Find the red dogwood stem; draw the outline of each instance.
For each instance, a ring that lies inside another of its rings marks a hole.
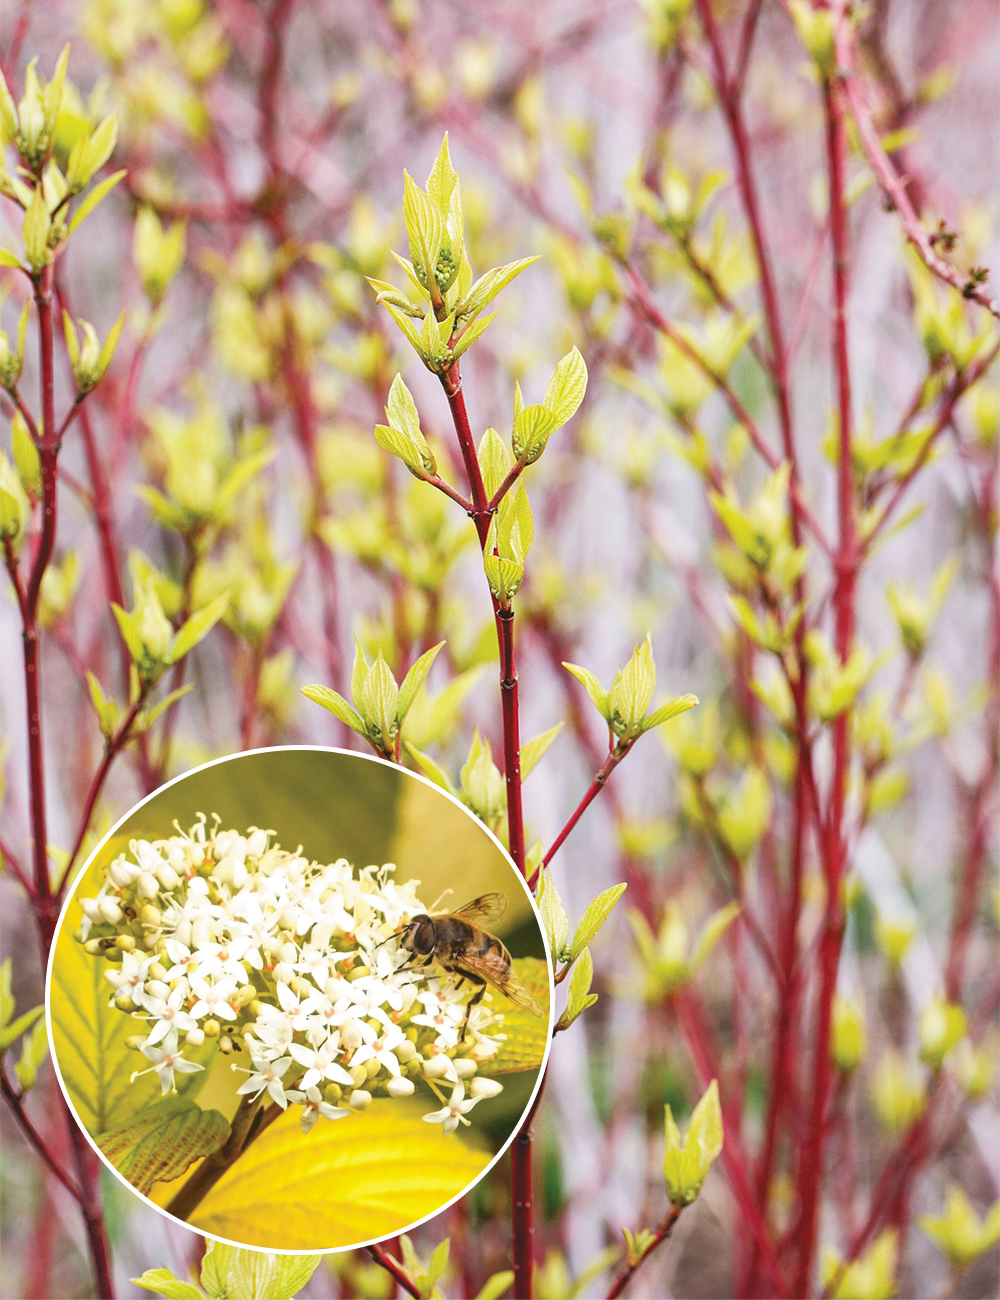
[[[514,639],[514,614],[512,609],[501,607],[494,596],[493,605],[500,659],[500,683],[503,729],[504,772],[507,798],[508,835],[509,851],[519,871],[525,875],[525,851],[521,791],[518,686]],[[523,1124],[511,1148],[512,1206],[512,1256],[515,1300],[531,1300],[533,1261],[533,1169],[531,1124],[534,1108]],[[492,513],[465,404],[458,363],[441,379],[452,414],[455,429],[469,484],[472,509],[470,513],[477,530],[481,548],[485,548]]]
[[[806,1294],[810,1283],[816,1244],[820,1187],[833,1069],[830,1047],[832,1012],[844,925],[841,891],[847,864],[845,810],[850,761],[850,711],[845,709],[833,723],[833,770],[829,811],[824,834],[826,905],[820,948],[820,981],[814,1049],[812,1099],[798,1171],[800,1215],[798,1229],[800,1250],[795,1278],[795,1294]],[[839,535],[833,600],[835,649],[842,664],[849,658],[854,637],[856,580],[858,564],[853,473],[851,392],[846,315],[848,236],[845,185],[846,143],[842,91],[838,82],[831,78],[824,85],[834,296],[833,349],[839,420],[838,493]]]

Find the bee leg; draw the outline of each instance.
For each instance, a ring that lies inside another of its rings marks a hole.
[[[486,991],[486,981],[476,976],[466,973],[463,977],[479,987],[467,1004],[459,1042],[463,1041],[466,1035],[471,1010],[482,1001]]]

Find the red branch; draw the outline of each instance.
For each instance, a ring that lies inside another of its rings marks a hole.
[[[411,1280],[398,1261],[380,1245],[376,1244],[366,1248],[372,1259],[388,1272],[399,1286],[403,1288],[407,1294],[419,1300],[420,1292],[415,1283]]]
[[[670,1237],[672,1231],[684,1208],[684,1204],[674,1204],[663,1222],[653,1235],[649,1244],[641,1256],[633,1263],[628,1264],[615,1281],[608,1293],[607,1300],[614,1300],[621,1295],[631,1278],[662,1243]]]
[[[800,1249],[795,1283],[796,1294],[805,1294],[810,1282],[817,1235],[819,1198],[833,1069],[830,1046],[833,1006],[844,925],[841,887],[847,867],[847,831],[845,814],[850,762],[850,710],[843,711],[833,723],[833,770],[829,810],[825,830],[825,873],[826,905],[820,945],[820,988],[818,997],[810,1112],[800,1155],[798,1174],[799,1215],[798,1236]],[[846,137],[841,89],[834,80],[824,85],[832,247],[834,312],[833,345],[839,420],[838,493],[839,534],[834,595],[835,649],[843,664],[851,654],[855,622],[855,591],[859,557],[856,535],[850,376],[846,317],[848,236],[846,198]]]
[[[864,100],[864,96],[854,70],[849,48],[845,48],[840,57],[839,75],[845,98],[857,128],[859,139],[869,162],[880,184],[899,216],[905,235],[932,274],[958,291],[963,297],[976,302],[1000,320],[1000,302],[990,296],[968,273],[964,274],[937,253],[929,235],[924,229],[910,199],[906,186],[883,148]]]

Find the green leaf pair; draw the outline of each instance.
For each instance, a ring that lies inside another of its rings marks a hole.
[[[395,758],[402,724],[437,655],[445,642],[440,642],[420,656],[410,668],[399,686],[380,650],[371,664],[357,639],[356,652],[351,681],[352,705],[335,691],[325,685],[309,685],[302,688],[302,693],[326,709],[367,739],[379,753],[388,758]]]
[[[113,602],[112,607],[128,651],[142,681],[148,685],[154,684],[167,668],[183,659],[203,638],[225,612],[229,600],[228,593],[222,594],[191,615],[176,633],[164,613],[153,581],[149,579],[137,588],[135,607],[129,612]]]
[[[421,430],[418,412],[412,395],[399,374],[392,382],[385,411],[389,426],[379,425],[375,427],[375,437],[380,446],[402,460],[412,474],[420,480],[435,475],[437,468],[435,459]]]
[[[649,709],[655,687],[656,673],[650,638],[649,634],[637,647],[625,668],[619,668],[608,691],[591,671],[578,665],[564,662],[563,667],[579,680],[618,741],[615,752],[623,754],[640,735],[661,725],[698,704],[698,698],[692,694],[674,698],[650,714]]]

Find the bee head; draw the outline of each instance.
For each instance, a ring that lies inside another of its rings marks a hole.
[[[400,947],[417,955],[426,956],[433,952],[435,945],[435,928],[431,917],[426,914],[419,914],[408,923],[400,935]]]

